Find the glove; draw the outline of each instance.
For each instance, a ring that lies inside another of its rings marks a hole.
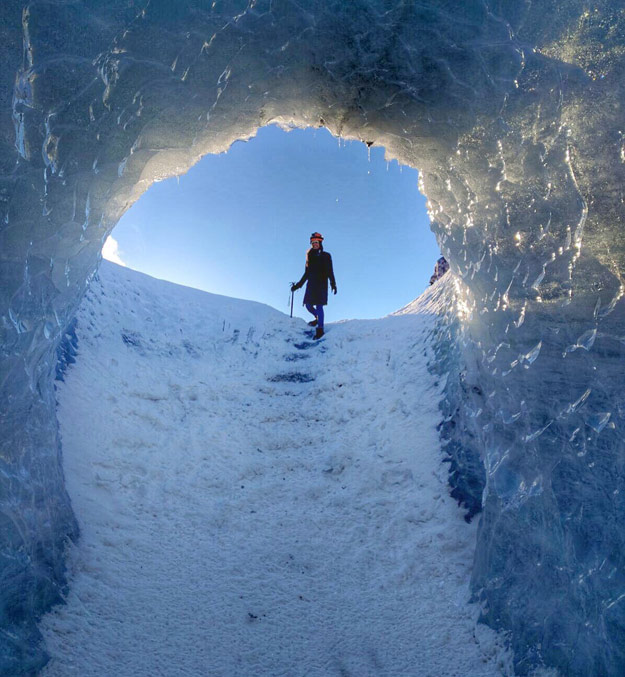
[[[294,292],[300,288],[301,287],[297,284],[293,283],[291,286],[291,292]]]
[[[332,290],[335,295],[337,294],[337,288],[336,286],[332,286]]]

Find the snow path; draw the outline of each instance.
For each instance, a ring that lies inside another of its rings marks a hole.
[[[510,659],[494,632],[476,624],[477,608],[466,601],[476,526],[466,524],[448,493],[436,429],[440,389],[427,368],[437,292],[431,290],[402,314],[377,320],[333,324],[322,343],[306,338],[304,323],[259,304],[216,296],[155,280],[105,262],[79,312],[79,356],[57,391],[67,484],[83,535],[70,554],[72,584],[66,606],[58,606],[40,622],[52,658],[44,677],[210,676],[480,676],[510,674]]]

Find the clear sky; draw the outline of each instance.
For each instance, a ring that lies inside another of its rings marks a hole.
[[[259,130],[256,137],[247,142],[237,142],[223,155],[207,155],[185,175],[154,184],[127,212],[113,231],[121,261],[130,267],[162,279],[224,295],[264,302],[288,314],[291,282],[302,277],[310,233],[318,230],[324,237],[324,247],[332,256],[339,294],[330,296],[325,322],[357,318],[378,318],[414,300],[427,286],[440,250],[429,227],[424,198],[417,189],[417,171],[384,161],[384,150],[337,139],[324,129],[293,130],[287,133],[272,125]],[[294,315],[311,319],[301,305],[304,291],[295,293]]]

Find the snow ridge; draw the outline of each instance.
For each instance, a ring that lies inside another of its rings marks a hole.
[[[479,609],[468,602],[470,572],[476,533],[449,495],[436,426],[442,385],[429,371],[430,343],[443,281],[398,314],[374,321],[352,321],[333,324],[322,342],[312,341],[303,322],[256,303],[221,297],[174,285],[105,262],[77,315],[78,354],[57,391],[67,484],[83,537],[70,553],[71,587],[67,602],[44,617],[41,627],[52,657],[44,677],[298,675],[398,675],[483,677],[512,673],[511,658],[498,635],[476,622]]]

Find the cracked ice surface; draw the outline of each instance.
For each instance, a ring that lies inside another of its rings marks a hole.
[[[153,181],[185,170],[206,152],[219,152],[264,124],[323,125],[336,134],[386,146],[388,156],[420,169],[435,233],[457,279],[459,299],[440,326],[439,363],[449,371],[442,434],[453,462],[454,486],[467,494],[467,504],[483,503],[472,588],[485,602],[485,620],[511,630],[518,671],[542,659],[572,675],[622,674],[625,664],[625,597],[623,375],[625,337],[622,234],[625,143],[622,121],[625,15],[617,0],[589,4],[581,0],[457,0],[321,2],[115,0],[7,2],[2,3],[0,122],[0,252],[2,259],[2,452],[0,456],[3,648],[8,671],[30,671],[42,662],[32,618],[60,596],[63,540],[76,532],[62,480],[52,387],[55,351],[96,268],[102,243],[120,216]]]

